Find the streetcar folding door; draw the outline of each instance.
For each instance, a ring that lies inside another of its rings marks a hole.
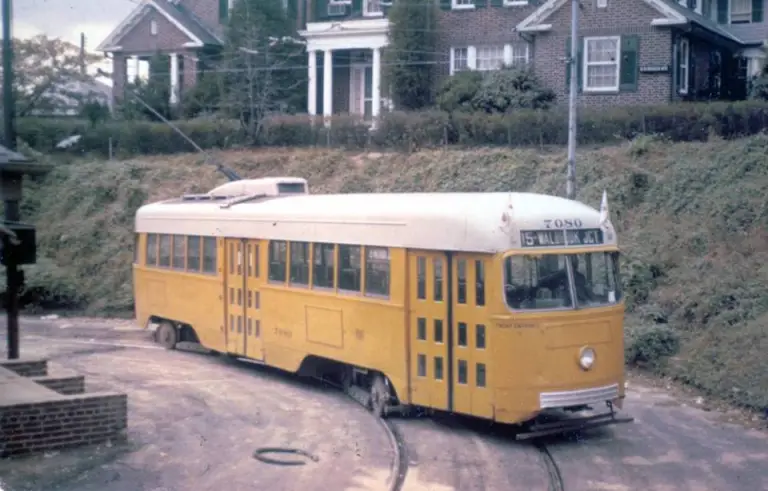
[[[261,306],[260,293],[262,281],[260,267],[260,253],[259,241],[255,240],[227,238],[225,242],[225,338],[228,353],[259,360],[263,359],[263,349],[261,333]]]
[[[409,352],[410,404],[450,411],[449,389],[450,385],[449,349],[448,338],[450,331],[447,274],[448,259],[446,254],[422,251],[409,251],[408,258],[409,284]]]

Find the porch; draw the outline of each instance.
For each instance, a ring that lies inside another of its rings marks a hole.
[[[308,61],[308,113],[314,116],[322,114],[325,118],[340,114],[355,115],[373,123],[377,120],[383,107],[391,107],[389,100],[382,97],[382,50],[388,43],[388,34],[389,24],[387,18],[358,19],[336,22],[315,22],[307,24],[307,29],[300,33],[307,43]]]

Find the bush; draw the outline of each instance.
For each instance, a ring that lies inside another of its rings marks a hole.
[[[678,353],[680,346],[680,339],[677,331],[667,325],[659,324],[644,324],[637,326],[627,326],[625,332],[625,363],[632,365],[644,365],[657,366],[662,363],[665,359]]]
[[[370,130],[365,122],[354,116],[339,116],[332,118],[330,128],[323,125],[320,118],[313,119],[307,115],[280,115],[264,120],[264,129],[255,141],[249,141],[236,120],[190,120],[176,123],[179,128],[203,149],[218,148],[223,149],[247,145],[269,147],[305,147],[316,146],[352,149],[408,149],[436,147],[453,144],[468,146],[530,146],[563,145],[567,143],[567,116],[563,110],[522,110],[506,113],[424,111],[418,112],[389,112],[382,114],[377,130]],[[757,134],[768,128],[768,101],[744,101],[731,103],[684,104],[640,107],[586,108],[579,113],[578,143],[582,145],[614,143],[647,135],[670,142],[691,141],[706,141],[713,136],[729,139]],[[167,154],[192,151],[194,147],[166,124],[149,122],[111,122],[90,128],[87,121],[24,119],[18,125],[19,137],[37,151],[51,151],[59,140],[74,134],[84,135],[79,147],[83,152],[108,155],[110,137],[115,152],[121,156],[152,154]],[[454,93],[454,102],[462,98]]]

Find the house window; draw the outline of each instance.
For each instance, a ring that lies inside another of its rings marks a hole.
[[[504,63],[504,46],[484,46],[482,47],[478,47],[476,56],[477,58],[477,70],[487,71],[500,69]]]
[[[731,0],[730,5],[730,23],[733,24],[748,23],[752,22],[753,10],[753,0]]]
[[[682,39],[680,42],[679,74],[679,94],[688,94],[689,84],[690,51],[690,44],[688,39]]]
[[[704,0],[680,0],[680,4],[699,14],[702,14]]]
[[[466,70],[469,68],[468,61],[468,53],[469,49],[466,47],[461,48],[452,48],[451,53],[451,74],[457,72]]]
[[[455,9],[466,9],[473,8],[475,7],[474,2],[474,0],[452,0],[452,8]]]
[[[151,20],[150,25],[150,33],[152,36],[156,36],[158,33],[158,28],[157,21],[155,20]]]
[[[510,45],[510,51],[509,64],[514,66],[515,65],[522,65],[527,64],[529,55],[529,45],[526,43],[519,43]]]
[[[620,51],[620,36],[613,37],[588,37],[584,39],[586,55],[584,59],[584,76],[585,84],[584,91],[590,92],[619,91]]]
[[[378,16],[382,15],[382,12],[380,0],[363,0],[363,16]]]

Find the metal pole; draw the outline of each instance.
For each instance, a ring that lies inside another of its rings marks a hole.
[[[2,0],[2,33],[3,37],[2,50],[3,84],[4,128],[5,146],[11,150],[16,151],[16,138],[14,121],[15,113],[15,107],[13,97],[13,43],[11,31],[11,8],[12,0]]]
[[[2,0],[2,27],[3,41],[2,45],[3,83],[4,129],[6,148],[16,151],[15,116],[15,103],[13,95],[13,45],[11,29],[11,20],[12,0]],[[9,262],[6,267],[7,288],[6,293],[8,359],[19,359],[19,334],[18,313],[19,273],[17,265]],[[19,203],[17,199],[6,200],[4,202],[6,224],[19,221]],[[10,175],[3,178],[10,179]],[[4,240],[8,241],[7,236]]]
[[[576,182],[576,164],[575,160],[577,131],[576,106],[578,86],[578,74],[577,70],[581,69],[578,63],[578,50],[579,46],[578,29],[580,4],[579,0],[571,0],[571,13],[572,17],[571,22],[571,50],[569,62],[571,68],[570,73],[569,113],[568,122],[568,154],[567,177],[567,184],[566,191],[568,199],[575,199],[576,192],[575,188]]]

